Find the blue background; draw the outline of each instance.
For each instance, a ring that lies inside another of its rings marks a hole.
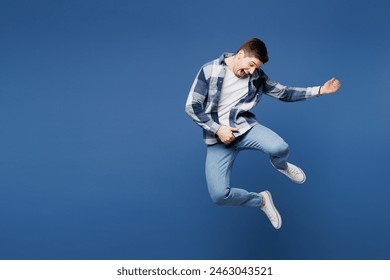
[[[388,0],[358,1],[335,0],[323,1],[123,1],[21,1],[1,0],[0,8],[0,259],[390,259],[389,115],[390,5]],[[262,153],[244,152],[237,158],[232,175],[233,183],[253,191],[270,190],[283,218],[283,228],[277,232],[258,209],[218,207],[210,201],[204,178],[205,147],[199,128],[184,114],[184,105],[192,82],[201,65],[226,51],[235,52],[242,42],[257,36],[267,43],[271,59],[263,68],[272,79],[291,86],[319,86],[334,75],[342,81],[342,88],[337,94],[297,103],[284,103],[266,96],[254,111],[260,122],[276,131],[289,143],[291,150],[290,160],[303,168],[309,177],[305,185],[296,185],[272,168]]]

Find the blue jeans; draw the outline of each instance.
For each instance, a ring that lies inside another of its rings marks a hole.
[[[235,188],[230,185],[230,176],[234,160],[240,151],[250,149],[258,150],[267,154],[275,167],[286,170],[287,166],[286,162],[289,152],[288,145],[281,137],[271,130],[257,123],[253,128],[241,136],[237,137],[234,142],[228,145],[222,143],[208,146],[207,150],[206,165],[206,178],[209,192],[212,199],[216,204],[230,206],[260,207],[263,198],[256,192],[252,192],[239,188]]]

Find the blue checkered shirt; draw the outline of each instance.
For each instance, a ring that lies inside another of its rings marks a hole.
[[[186,104],[186,112],[197,124],[203,128],[204,141],[208,145],[212,145],[221,142],[217,136],[216,133],[221,126],[219,123],[218,109],[218,105],[221,94],[221,90],[227,66],[224,61],[225,58],[234,54],[228,53],[224,53],[219,58],[205,64],[198,73],[189,93]],[[237,137],[250,130],[256,123],[255,115],[249,111],[258,104],[261,98],[263,93],[276,98],[282,101],[289,102],[304,100],[311,97],[319,96],[319,86],[303,88],[284,86],[274,81],[270,80],[263,70],[257,68],[254,73],[250,76],[248,86],[248,94],[237,103],[231,110],[229,116],[230,127],[239,128],[239,131],[233,134]]]

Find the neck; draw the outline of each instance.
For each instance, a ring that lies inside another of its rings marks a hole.
[[[225,62],[228,67],[231,71],[235,71],[233,69],[234,59],[235,61],[235,55],[231,56],[225,58]]]

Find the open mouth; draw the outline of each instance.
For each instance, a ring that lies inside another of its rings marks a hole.
[[[246,74],[247,76],[247,74],[244,69],[239,69],[238,73],[239,75],[237,76],[242,77],[244,77]]]

